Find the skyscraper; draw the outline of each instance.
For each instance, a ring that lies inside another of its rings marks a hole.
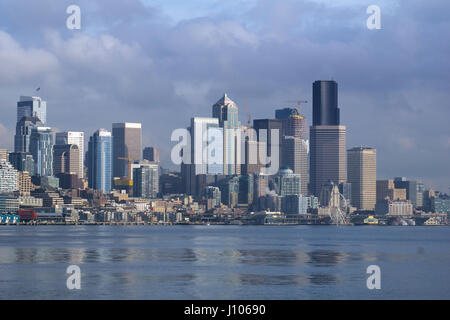
[[[134,197],[149,199],[156,198],[159,192],[159,165],[145,160],[138,163],[138,167],[133,169],[133,193]]]
[[[279,109],[275,110],[275,118],[281,120],[289,118],[291,114],[298,114],[298,113],[297,109],[291,108],[282,108],[284,109]]]
[[[112,125],[113,145],[113,177],[124,177],[131,178],[131,172],[129,172],[129,163],[142,160],[142,127],[141,123],[129,123],[115,123]]]
[[[241,125],[238,119],[238,106],[225,93],[222,98],[213,105],[212,110],[213,118],[217,118],[219,121],[219,126],[224,129],[223,132],[223,173],[226,175],[240,174],[241,166],[240,168],[241,156]]]
[[[309,165],[308,161],[309,157],[309,150],[308,127],[306,118],[298,114],[298,110],[292,109],[291,114],[282,120],[283,132],[281,151],[282,153],[282,165],[291,168],[295,174],[300,174],[302,182],[302,195],[308,195],[309,173]]]
[[[53,176],[53,145],[54,147],[53,134],[52,129],[48,127],[36,127],[32,129],[30,139],[30,152],[33,157],[35,167],[34,172],[37,175],[44,177],[49,176]]]
[[[417,181],[412,180],[408,180],[404,177],[396,177],[395,179],[394,177],[394,182],[395,188],[399,188],[406,189],[406,196],[407,200],[410,200],[413,206],[416,207],[417,205]]]
[[[55,145],[53,149],[53,172],[55,176],[61,173],[76,174],[78,178],[80,174],[80,164],[79,166],[80,156],[79,158],[80,151],[77,145],[73,144],[63,144],[59,145]]]
[[[310,187],[311,191],[315,196],[319,196],[322,186],[332,181],[337,185],[347,180],[346,155],[346,127],[340,124],[339,108],[337,106],[338,97],[337,92],[337,83],[334,81],[317,81],[313,83],[313,125],[310,129]]]
[[[78,160],[79,169],[77,170],[78,178],[84,178],[84,156],[85,152],[84,145],[84,132],[79,132],[69,131],[67,132],[62,132],[56,133],[55,141],[55,145],[77,145],[79,152],[79,162]]]
[[[39,97],[25,96],[20,96],[20,100],[17,104],[17,123],[24,117],[37,117],[44,125],[47,120],[47,113],[46,102]]]
[[[217,141],[215,146],[208,145],[208,141],[212,140],[213,133],[210,129],[215,129],[223,132],[223,129],[219,127],[219,119],[217,118],[195,117],[191,119],[191,124],[188,130],[190,133],[190,148],[189,163],[183,163],[181,167],[183,184],[184,184],[186,193],[190,195],[199,195],[204,190],[199,185],[197,177],[199,175],[222,175],[224,170],[223,159],[223,141]],[[206,158],[203,157],[207,154]]]
[[[43,126],[43,123],[36,117],[24,116],[17,122],[16,127],[16,132],[14,140],[14,148],[15,152],[26,152],[24,153],[30,152],[30,140],[32,129],[38,127]]]
[[[34,175],[34,162],[33,157],[30,153],[20,152],[9,153],[9,162],[13,165],[16,170],[21,171],[21,172],[26,171],[32,176]]]
[[[308,185],[309,181],[308,166],[308,146],[306,141],[300,138],[291,136],[283,137],[282,148],[282,165],[291,168],[294,173],[301,176],[301,194],[305,196],[308,195]]]
[[[254,125],[253,126],[257,134],[257,138],[259,142],[266,142],[267,156],[271,158],[274,152],[278,151],[278,169],[281,165],[282,161],[282,154],[281,150],[283,131],[283,125],[282,120],[276,119],[256,119],[253,121]],[[278,132],[278,139],[275,139],[274,135],[274,140],[272,144],[272,135],[276,132]],[[264,130],[266,130],[266,136],[263,135]],[[267,141],[263,141],[266,137]]]
[[[4,160],[0,160],[0,194],[3,193],[8,193],[13,192],[19,190],[18,179],[18,172],[14,168],[8,161]]]
[[[351,183],[352,189],[352,196],[351,194],[352,205],[361,210],[374,210],[376,202],[376,150],[372,148],[362,147],[357,147],[348,150],[347,160],[348,158],[348,182]]]
[[[146,160],[153,162],[159,163],[160,161],[160,150],[154,147],[146,147],[143,151],[143,159]]]
[[[88,154],[87,158],[88,170],[88,179],[89,187],[93,189],[101,190],[105,193],[111,191],[112,175],[112,146],[113,142],[111,132],[104,129],[99,129],[90,138],[88,146]]]
[[[330,81],[315,81],[313,84],[313,126],[334,126],[340,124],[340,111],[338,107],[338,83],[332,80]]]

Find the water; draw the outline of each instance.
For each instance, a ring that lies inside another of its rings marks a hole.
[[[0,231],[0,299],[450,299],[450,227],[399,227],[269,226],[177,226],[171,227],[51,226],[27,227],[1,226]],[[381,290],[368,290],[366,286],[366,267],[377,264],[381,269]],[[66,286],[68,265],[79,265],[82,273],[80,290],[68,290]]]

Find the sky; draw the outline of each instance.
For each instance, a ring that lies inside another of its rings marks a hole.
[[[379,179],[401,176],[422,181],[429,187],[447,192],[450,185],[450,40],[450,2],[446,0],[368,0],[333,1],[329,0],[120,0],[0,0],[0,148],[12,149],[16,118],[16,103],[21,95],[36,95],[35,88],[40,87],[39,96],[47,101],[48,125],[58,131],[84,131],[88,137],[99,128],[111,129],[112,122],[143,122],[143,145],[161,147],[164,166],[169,166],[172,143],[169,138],[174,129],[188,127],[191,116],[211,116],[211,106],[226,93],[240,106],[240,120],[246,123],[245,100],[252,119],[273,118],[275,109],[290,106],[287,100],[308,100],[302,111],[312,123],[312,83],[316,80],[336,80],[339,85],[339,104],[342,124],[347,125],[347,147],[368,146],[377,148],[377,175]],[[70,30],[66,27],[67,7],[74,4],[81,8],[81,30]],[[368,5],[378,5],[381,10],[381,30],[369,30],[366,25]]]

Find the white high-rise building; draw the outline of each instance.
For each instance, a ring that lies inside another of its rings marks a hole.
[[[242,136],[241,138],[241,125],[238,119],[238,112],[239,110],[237,104],[229,98],[226,93],[222,98],[214,104],[212,108],[213,117],[219,120],[219,127],[223,128],[223,173],[226,175],[240,174]]]
[[[0,163],[0,194],[3,193],[8,193],[12,192],[17,191],[19,190],[18,179],[18,171],[14,169],[14,168],[10,163],[5,160],[1,160]]]
[[[84,176],[84,153],[85,155],[84,148],[84,132],[80,132],[68,131],[69,132],[64,132],[56,133],[56,145],[65,145],[70,144],[77,145],[77,146],[79,150],[79,170],[80,174],[79,178],[83,178]]]

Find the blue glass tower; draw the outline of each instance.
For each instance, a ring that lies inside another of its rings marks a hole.
[[[99,129],[90,138],[88,146],[88,157],[87,161],[88,167],[88,184],[91,189],[101,190],[106,193],[111,190],[112,178],[112,151],[113,145],[111,132],[104,129]]]

